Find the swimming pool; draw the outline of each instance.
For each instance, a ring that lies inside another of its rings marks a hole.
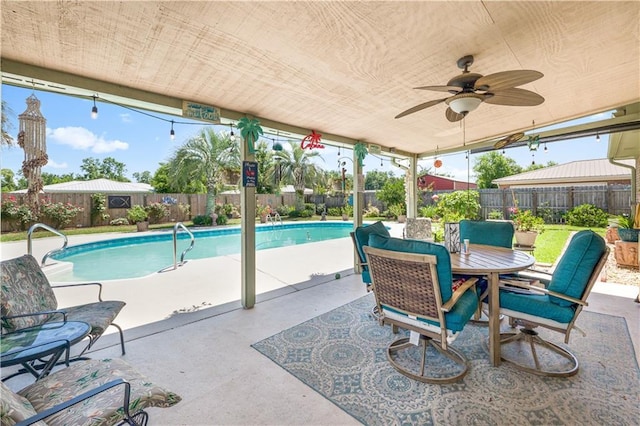
[[[157,234],[120,238],[70,246],[63,252],[53,255],[52,259],[73,263],[73,269],[53,274],[50,279],[57,282],[98,281],[143,277],[173,265],[173,232],[162,232]],[[348,237],[353,228],[352,222],[306,222],[300,223],[256,226],[256,250],[267,249]],[[240,253],[241,249],[240,227],[213,229],[193,231],[195,242],[193,249],[186,254],[185,260],[199,259]],[[190,244],[190,236],[185,232],[178,233],[177,250],[178,262],[181,254]]]

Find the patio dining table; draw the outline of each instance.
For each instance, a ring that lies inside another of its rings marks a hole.
[[[488,276],[489,324],[489,349],[490,361],[493,366],[499,366],[501,358],[500,353],[499,284],[500,274],[516,272],[530,268],[535,262],[535,258],[524,252],[501,247],[475,244],[470,244],[468,252],[464,253],[451,253],[451,260],[452,272],[456,274],[483,276]]]

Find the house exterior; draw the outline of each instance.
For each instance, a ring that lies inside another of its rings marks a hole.
[[[150,193],[154,191],[151,185],[143,183],[122,182],[105,179],[95,179],[93,180],[64,182],[57,184],[47,185],[43,187],[42,192],[46,194],[63,193],[89,193],[118,194]],[[26,189],[15,191],[13,193],[17,194],[26,193]]]
[[[618,162],[629,166],[627,167],[615,164],[606,159],[599,159],[576,161],[522,173],[493,180],[492,182],[500,188],[532,188],[547,187],[613,185],[630,185],[632,177],[630,167],[635,165],[635,160],[622,160]]]
[[[427,174],[420,175],[417,179],[417,185],[420,190],[425,190],[430,189],[434,191],[451,190],[457,190],[476,189],[477,187],[476,183],[457,180],[449,177]]]

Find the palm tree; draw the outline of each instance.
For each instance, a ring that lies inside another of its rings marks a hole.
[[[311,160],[315,157],[322,158],[318,151],[309,151],[302,149],[298,143],[294,141],[289,141],[290,150],[283,150],[276,153],[274,157],[279,158],[283,183],[293,185],[297,196],[298,208],[302,208],[304,201],[304,189],[309,186],[313,186],[314,179],[320,170]]]
[[[216,134],[212,128],[203,128],[200,134],[187,140],[182,146],[177,149],[168,163],[170,176],[178,187],[185,188],[192,186],[195,181],[203,182],[207,192],[206,215],[213,214],[215,206],[215,197],[224,184],[224,177],[227,170],[240,170],[240,154],[238,146],[227,134]]]

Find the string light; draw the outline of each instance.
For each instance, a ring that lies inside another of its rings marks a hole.
[[[230,129],[230,135],[229,133],[230,139],[233,143],[234,142],[236,138],[233,130],[233,123],[229,123]]]
[[[383,167],[383,160],[381,156],[380,158],[380,163],[381,161],[380,166]]]
[[[173,126],[175,121],[171,120],[171,125],[170,136],[171,140],[175,140],[175,132]]]
[[[98,115],[98,109],[96,105],[96,97],[94,94],[93,99],[93,106],[91,112],[91,118],[93,119],[97,119]]]
[[[600,142],[600,137],[598,132],[596,135],[596,142]]]
[[[340,147],[340,145],[338,148],[338,153],[337,154],[339,158],[341,154]]]
[[[548,150],[546,142],[545,141],[544,149],[544,153],[548,153]]]

